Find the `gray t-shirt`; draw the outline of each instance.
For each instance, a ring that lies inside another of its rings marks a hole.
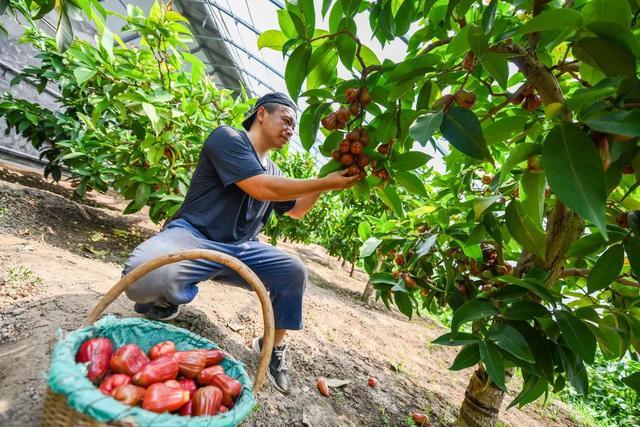
[[[207,139],[200,154],[199,163],[194,173],[185,199],[181,207],[172,219],[184,218],[208,238],[214,241],[233,244],[255,239],[266,223],[273,209],[281,216],[295,205],[295,200],[283,202],[267,202],[256,200],[237,186],[235,182],[260,174],[265,174],[281,176],[281,172],[269,158],[266,167],[261,164],[246,132],[227,126],[221,126],[213,131]]]

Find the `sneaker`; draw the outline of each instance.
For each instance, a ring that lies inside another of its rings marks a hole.
[[[286,344],[281,346],[273,348],[271,359],[268,368],[267,373],[268,377],[275,388],[284,394],[290,394],[290,382],[287,365],[287,354],[288,352]],[[252,345],[253,350],[261,354],[262,337],[258,337],[253,340]]]
[[[138,313],[143,314],[147,319],[152,320],[166,322],[175,319],[180,314],[181,306],[168,303],[159,303],[137,304],[134,305],[134,310]]]

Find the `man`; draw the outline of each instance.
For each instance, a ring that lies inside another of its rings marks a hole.
[[[290,390],[285,339],[286,330],[298,330],[302,328],[302,300],[307,278],[307,271],[301,260],[267,244],[259,242],[257,237],[272,211],[299,219],[312,208],[323,191],[350,188],[359,177],[346,177],[346,171],[335,172],[323,178],[303,180],[284,177],[268,157],[269,151],[284,147],[292,136],[295,128],[295,105],[285,94],[271,93],[260,98],[242,124],[247,133],[227,126],[219,127],[211,133],[204,145],[183,205],[162,231],[136,248],[125,265],[124,274],[157,256],[189,249],[212,249],[234,256],[253,270],[269,290],[275,317],[275,344],[268,372],[268,376],[276,388],[285,394]],[[144,276],[127,290],[126,295],[135,302],[135,310],[154,320],[166,321],[177,317],[181,305],[192,301],[197,294],[199,282],[212,279],[248,286],[238,274],[219,264],[204,260],[193,260],[166,265]],[[256,338],[253,343],[254,350],[260,352],[261,338]]]

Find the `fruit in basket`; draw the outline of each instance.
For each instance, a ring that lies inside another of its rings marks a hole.
[[[88,368],[87,375],[90,380],[96,382],[102,379],[108,370],[113,350],[113,345],[110,339],[101,337],[102,338],[92,338],[83,342],[76,355],[76,362],[81,363],[89,363]]]
[[[215,386],[219,388],[223,393],[222,404],[228,407],[232,405],[235,399],[241,392],[242,386],[239,381],[224,374],[218,374],[212,378],[210,384]]]
[[[179,368],[179,372],[186,377],[191,378],[196,378],[201,371],[206,367],[206,357],[202,351],[196,350],[190,351],[181,351],[174,354],[175,358],[178,360]]]
[[[171,380],[176,378],[179,370],[179,364],[177,359],[172,355],[168,356],[163,356],[150,362],[142,368],[142,370],[133,376],[133,383],[140,386],[147,387],[155,383]]]
[[[209,385],[214,377],[220,374],[224,374],[224,368],[219,365],[212,365],[214,366],[207,367],[201,371],[197,378],[198,383],[202,385]]]
[[[162,356],[170,355],[176,353],[176,348],[175,344],[171,341],[166,341],[155,344],[149,351],[149,356],[152,361]]]
[[[170,387],[175,388],[179,388],[184,389],[181,385],[177,380],[166,380],[168,381],[164,381],[164,384]]]
[[[106,377],[103,381],[99,386],[99,390],[108,395],[113,395],[114,390],[118,387],[122,385],[129,384],[131,383],[131,377],[127,375],[123,374],[114,374]]]
[[[134,344],[126,344],[115,351],[111,357],[110,364],[111,369],[113,372],[120,373],[132,376],[139,372],[142,368],[150,362],[150,360],[140,347]]]
[[[112,394],[116,399],[125,404],[132,406],[138,405],[142,400],[146,392],[146,389],[132,384],[125,384],[119,386],[114,389]]]
[[[189,378],[185,378],[178,381],[181,387],[186,390],[189,391],[192,396],[196,391],[197,390],[197,386],[194,380]]]
[[[176,388],[170,387],[162,383],[154,383],[149,386],[145,393],[143,400],[142,407],[147,410],[159,413],[176,411],[188,402],[190,398],[189,392],[181,388]],[[171,356],[163,356],[167,358]]]
[[[218,412],[223,396],[222,392],[218,387],[209,385],[201,388],[197,390],[193,398],[193,416],[208,415],[214,415]]]
[[[178,414],[182,416],[191,416],[193,413],[193,398],[190,399],[190,400],[179,409]]]
[[[211,365],[216,365],[220,363],[224,360],[225,356],[225,354],[222,350],[214,349],[210,349],[206,350],[202,350],[205,356],[206,360],[206,365],[207,367]]]

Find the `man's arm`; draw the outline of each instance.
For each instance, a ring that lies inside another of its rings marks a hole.
[[[285,213],[288,216],[295,219],[300,219],[306,215],[313,207],[320,196],[321,196],[322,192],[314,193],[301,197],[296,200],[294,207]]]
[[[322,178],[308,179],[296,179],[264,174],[256,175],[236,182],[235,184],[245,192],[255,199],[263,201],[286,201],[301,198],[325,191],[344,189],[351,187],[359,179],[358,175],[350,177],[346,176],[347,170],[332,173]]]

